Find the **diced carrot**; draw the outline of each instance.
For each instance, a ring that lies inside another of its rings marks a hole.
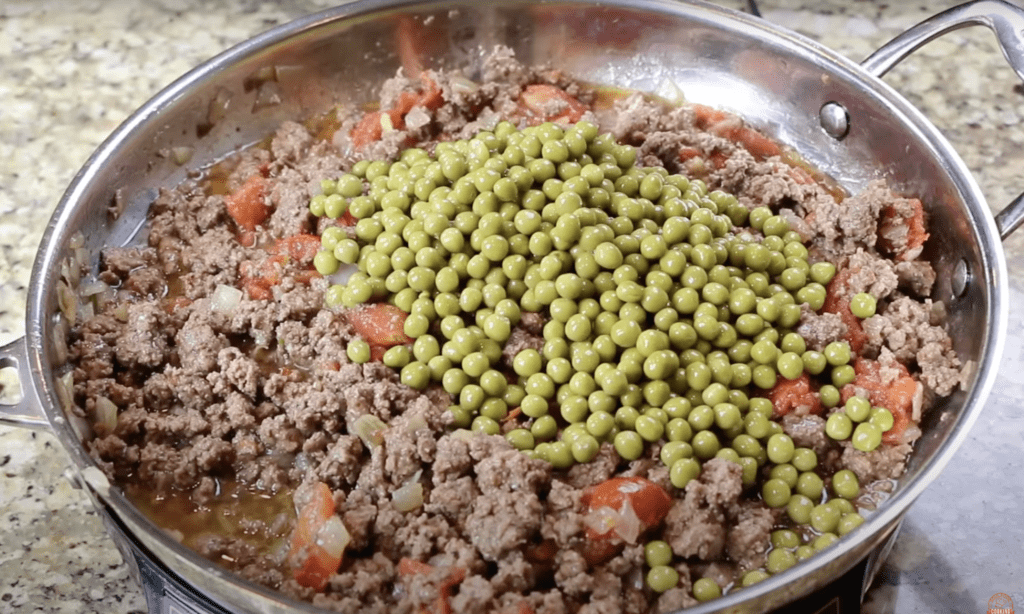
[[[348,311],[347,316],[349,322],[360,336],[371,345],[371,359],[373,355],[373,347],[386,349],[397,345],[410,344],[413,340],[404,333],[404,325],[407,314],[397,307],[388,303],[375,303]]]
[[[760,160],[779,155],[783,152],[778,144],[763,135],[748,127],[744,127],[736,131],[734,139],[756,158]]]
[[[773,417],[778,418],[799,409],[804,413],[820,414],[822,408],[820,400],[812,388],[808,374],[804,372],[798,378],[791,380],[780,377],[774,387],[769,391],[768,396],[774,406]]]
[[[883,381],[880,375],[881,366],[878,361],[859,358],[853,363],[856,375],[854,382],[843,387],[841,397],[844,402],[856,394],[857,390],[866,391],[873,406],[888,408],[894,419],[894,426],[883,434],[883,442],[890,444],[900,443],[903,434],[912,422],[913,402],[919,385],[903,364],[893,363],[898,372],[894,381],[888,382]]]
[[[342,558],[333,556],[316,543],[317,531],[335,514],[335,504],[329,487],[322,482],[315,485],[311,498],[300,511],[295,529],[292,535],[288,558],[294,568],[294,578],[300,585],[320,591],[325,588],[330,576],[337,571]]]
[[[265,220],[271,210],[264,201],[265,197],[266,185],[265,179],[259,174],[254,174],[248,178],[238,190],[224,199],[228,213],[237,224],[245,230],[252,231]]]
[[[546,122],[551,122],[566,125],[578,122],[588,108],[582,103],[557,86],[546,84],[532,84],[525,87],[520,97],[519,102],[526,112],[530,123],[534,125]]]
[[[353,227],[357,224],[358,220],[350,211],[346,210],[344,214],[338,219],[338,225],[345,227]]]
[[[398,569],[399,574],[403,576],[407,576],[419,574],[428,574],[433,570],[433,566],[423,562],[406,557],[402,557],[399,562]]]
[[[319,237],[311,234],[299,234],[277,240],[270,252],[275,253],[284,254],[304,264],[311,263],[315,255],[320,251],[321,245],[321,241]]]

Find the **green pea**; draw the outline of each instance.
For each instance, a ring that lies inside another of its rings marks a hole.
[[[792,496],[787,504],[787,514],[792,521],[797,524],[807,524],[810,522],[811,512],[815,505],[812,499],[805,495],[800,493],[792,494]]]
[[[673,551],[667,542],[660,540],[654,540],[645,544],[644,552],[645,554],[645,561],[649,567],[665,566],[671,564],[673,557]]]
[[[647,415],[642,415],[637,418],[635,425],[636,432],[645,440],[649,442],[655,442],[660,439],[664,432],[664,424],[655,418]]]
[[[872,407],[870,415],[869,422],[877,427],[884,432],[888,431],[894,427],[894,418],[891,412],[887,409],[880,407]]]
[[[722,594],[721,588],[716,581],[710,578],[700,578],[693,583],[692,591],[695,599],[700,602],[704,602],[719,598]]]
[[[820,535],[813,541],[812,545],[815,551],[821,551],[827,548],[833,544],[838,540],[838,536],[832,532],[827,532]]]
[[[669,474],[670,480],[674,487],[678,489],[683,489],[691,480],[695,479],[700,475],[701,469],[700,463],[694,458],[687,457],[675,460],[670,467]]]
[[[839,536],[844,536],[859,526],[864,523],[865,519],[859,514],[854,512],[843,515],[838,524],[836,531]]]
[[[647,573],[646,580],[647,585],[656,593],[662,593],[678,585],[679,581],[679,574],[674,568],[666,564],[652,566]]]
[[[709,430],[705,430],[695,433],[690,442],[696,457],[701,460],[706,460],[715,456],[721,447],[718,438],[715,433]]]
[[[387,349],[383,355],[382,360],[385,365],[394,368],[399,368],[403,367],[410,362],[411,358],[410,348],[404,344]]]
[[[634,431],[620,431],[613,439],[613,445],[619,456],[628,461],[636,460],[643,454],[644,448],[644,441],[642,437]]]
[[[788,529],[780,529],[773,531],[770,535],[770,542],[773,548],[782,549],[793,549],[799,546],[801,542],[800,536],[795,531]]]
[[[773,549],[768,553],[766,561],[765,568],[769,573],[776,574],[786,570],[793,566],[797,563],[797,559],[795,553],[789,550],[781,549]]]
[[[615,427],[615,419],[611,414],[604,412],[597,412],[591,414],[586,421],[586,427],[589,433],[598,438],[603,438],[609,434]]]
[[[860,493],[859,481],[856,475],[851,470],[843,469],[835,473],[832,478],[832,490],[838,496],[848,500],[856,498]]]
[[[829,365],[836,366],[840,366],[848,364],[851,359],[851,352],[849,344],[844,341],[836,341],[828,344],[824,349],[824,354]]]
[[[518,450],[532,450],[536,444],[533,434],[528,429],[518,428],[510,431],[506,434],[506,438],[512,446]]]
[[[787,505],[791,497],[792,492],[789,484],[779,479],[769,479],[764,484],[762,488],[762,497],[768,507],[777,508],[782,507]]]
[[[877,302],[874,296],[868,293],[860,292],[851,297],[849,306],[852,314],[861,319],[869,318],[875,315]]]
[[[812,471],[808,471],[802,473],[799,477],[796,488],[796,492],[805,496],[812,500],[820,500],[824,487],[824,483],[821,477]]]
[[[794,450],[793,456],[791,463],[794,467],[800,471],[805,472],[813,471],[818,465],[816,452],[809,448],[799,447]]]
[[[767,456],[774,463],[779,464],[788,463],[792,460],[795,448],[792,438],[784,434],[775,434],[769,438],[766,446]]]
[[[752,586],[761,581],[768,579],[771,576],[763,570],[754,570],[746,573],[741,580],[741,587],[747,587]]]
[[[853,424],[849,417],[844,413],[840,412],[836,412],[831,414],[826,421],[825,428],[825,433],[831,438],[838,441],[844,440],[849,438],[853,431]]]
[[[817,531],[821,533],[827,533],[834,532],[838,525],[840,518],[840,513],[832,506],[825,504],[818,504],[811,510],[810,519],[810,525]]]
[[[826,384],[819,388],[819,397],[823,405],[827,408],[832,408],[837,406],[841,400],[841,396],[838,388],[830,384]]]
[[[769,479],[777,479],[785,482],[788,487],[795,488],[799,478],[799,471],[791,464],[786,463],[777,465],[771,468],[769,475]]]
[[[417,361],[413,361],[402,367],[400,374],[400,382],[412,388],[422,390],[430,383],[430,371],[428,366],[424,363]]]
[[[542,441],[548,441],[554,438],[557,432],[558,426],[556,421],[553,416],[545,415],[535,419],[530,429],[535,438]]]
[[[870,423],[860,423],[853,431],[853,435],[850,436],[850,443],[852,443],[854,448],[864,452],[868,452],[880,446],[882,442],[882,431],[879,427],[875,426]]]
[[[854,422],[859,423],[869,419],[872,408],[870,401],[864,397],[856,396],[851,396],[844,405],[844,413]]]
[[[835,367],[833,367],[831,374],[831,380],[833,385],[839,388],[851,383],[856,379],[856,374],[853,366],[847,364]]]

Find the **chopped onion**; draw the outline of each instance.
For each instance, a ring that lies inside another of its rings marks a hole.
[[[407,483],[392,492],[392,499],[395,509],[401,512],[408,512],[419,508],[423,503],[423,486],[419,481]]]
[[[390,117],[387,113],[382,113],[380,117],[380,123],[383,133],[387,133],[392,131],[395,129],[392,121]]]
[[[180,146],[171,148],[171,157],[174,162],[179,165],[183,165],[189,162],[194,152],[194,147]]]
[[[79,287],[79,294],[86,297],[99,294],[109,289],[109,285],[100,280],[85,280]]]
[[[127,322],[129,316],[127,304],[121,304],[114,309],[113,314],[115,318],[122,322]]]
[[[108,398],[104,396],[97,396],[95,400],[95,430],[102,435],[112,433],[116,430],[117,423],[118,409],[116,405]]]
[[[422,414],[416,414],[407,420],[406,429],[407,433],[414,433],[421,430],[428,430],[429,426]]]
[[[343,553],[352,538],[340,518],[336,515],[332,515],[321,527],[318,531],[316,537],[316,544],[325,550],[328,554],[337,559],[342,558]]]
[[[78,314],[79,319],[84,322],[90,320],[94,315],[94,308],[92,302],[84,301],[79,303],[79,307]]]
[[[81,231],[77,231],[69,237],[69,242],[68,244],[69,248],[74,249],[84,246],[84,235]]]
[[[456,75],[456,76],[451,77],[450,81],[452,88],[455,92],[466,93],[473,93],[479,90],[480,86],[475,82],[465,77]]]
[[[615,528],[616,533],[625,541],[630,544],[636,544],[643,527],[642,524],[628,498],[624,500],[622,507],[619,511],[619,521]]]
[[[602,506],[588,512],[582,519],[584,526],[597,536],[603,536],[614,530],[617,525],[619,518],[619,513],[611,507],[606,506]]]
[[[73,405],[73,373],[69,371],[55,381],[55,387],[60,404],[65,412],[70,412]]]
[[[368,447],[372,450],[379,446],[383,441],[383,433],[387,429],[387,425],[379,418],[371,414],[364,414],[355,420],[353,427],[355,433],[363,442]]]
[[[624,541],[634,545],[643,529],[642,524],[635,511],[627,499],[618,511],[608,506],[602,506],[592,510],[583,517],[583,524],[597,536],[605,536],[612,531]]]
[[[212,296],[212,310],[226,313],[230,313],[237,307],[241,300],[242,296],[242,291],[236,288],[219,283],[216,287]]]
[[[686,100],[683,90],[672,79],[664,78],[659,84],[654,93],[655,95],[660,97],[672,104],[684,104]]]
[[[66,337],[62,331],[58,330],[54,330],[52,340],[55,362],[58,364],[62,364],[67,361],[69,354]],[[55,327],[56,329],[60,327]]]
[[[58,305],[61,311],[72,327],[76,322],[78,307],[78,298],[68,285],[63,281],[57,281],[57,295]]]

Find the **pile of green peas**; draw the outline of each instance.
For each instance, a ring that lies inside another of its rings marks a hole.
[[[699,476],[702,462],[719,456],[741,465],[744,485],[753,487],[769,468],[761,493],[770,507],[786,507],[794,522],[810,523],[821,536],[833,532],[840,521],[812,523],[813,517],[831,518],[813,450],[796,447],[772,416],[772,402],[755,394],[806,372],[828,381],[818,393],[827,408],[839,405],[839,388],[855,379],[849,345],[839,341],[816,353],[796,331],[803,303],[820,310],[836,267],[827,261],[811,264],[800,236],[768,208],[747,209],[733,196],[661,168],[636,166],[636,150],[584,121],[565,128],[549,123],[522,129],[502,122],[470,139],[436,144],[433,154],[419,148],[406,149],[396,162],[362,160],[311,200],[311,213],[336,219],[347,213],[357,220],[353,229],[327,227],[314,263],[320,273],[331,276],[343,264],[358,266],[346,283],[330,286],[324,300],[332,309],[387,299],[409,314],[403,328],[414,344],[389,348],[382,362],[400,371],[400,381],[416,389],[439,383],[454,399],[449,409],[456,426],[497,435],[514,407],[523,414],[505,435],[513,447],[562,469],[594,459],[602,442],[611,442],[621,458],[634,461],[655,445],[677,489]],[[545,313],[542,348],[520,350],[511,363],[513,375],[501,363],[503,348],[525,312]],[[659,591],[674,585],[671,560],[655,555],[647,583]],[[358,363],[369,359],[368,348],[354,341],[347,354]],[[837,499],[854,493],[848,480],[836,487]]]

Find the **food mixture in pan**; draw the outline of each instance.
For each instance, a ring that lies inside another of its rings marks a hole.
[[[104,249],[97,278],[79,285],[78,301],[61,301],[76,322],[70,337],[75,403],[93,430],[88,449],[103,469],[155,522],[197,551],[246,578],[331,610],[369,612],[667,612],[736,591],[790,567],[857,529],[902,473],[923,412],[966,377],[943,327],[943,306],[928,299],[936,274],[920,256],[928,236],[923,204],[877,181],[851,197],[735,117],[697,104],[672,105],[641,94],[594,88],[553,70],[526,68],[500,49],[473,75],[429,71],[387,81],[376,110],[346,108],[316,122],[285,124],[262,145],[240,152],[195,181],[161,193],[152,207],[146,246]]]

